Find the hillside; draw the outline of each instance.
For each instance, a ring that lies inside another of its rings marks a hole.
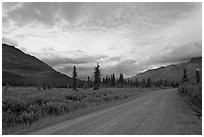
[[[51,67],[35,57],[25,53],[18,49],[13,46],[8,45],[6,44],[2,44],[2,81],[3,85],[8,84],[14,86],[36,86],[39,80],[44,80],[51,82],[56,86],[57,84],[60,86],[67,86],[68,83],[71,83],[72,79],[66,75],[56,71]]]
[[[138,80],[142,80],[143,78],[148,79],[146,78],[151,78],[151,80],[158,81],[156,80],[165,79],[171,81],[180,81],[182,79],[183,75],[183,70],[186,69],[187,71],[187,75],[189,79],[195,79],[196,68],[197,70],[198,68],[201,72],[201,77],[202,75],[202,57],[196,57],[198,58],[193,58],[189,61],[185,63],[175,65],[171,65],[164,67],[162,67],[155,69],[148,70],[142,73],[140,73],[130,78],[130,79],[135,80],[137,78]]]

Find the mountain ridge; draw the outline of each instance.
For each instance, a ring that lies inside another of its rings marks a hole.
[[[183,63],[177,64],[172,64],[165,67],[163,66],[154,69],[150,69],[144,72],[142,72],[133,76],[128,79],[133,80],[137,79],[136,78],[141,81],[142,79],[146,79],[150,78],[154,81],[157,81],[161,79],[165,80],[174,81],[181,81],[182,79],[183,74],[183,70],[186,69],[188,74],[189,78],[193,78],[194,80],[194,76],[197,68],[198,69],[199,69],[202,74],[202,57],[193,57],[188,61]]]
[[[52,84],[56,86],[58,85],[62,87],[69,85],[67,84],[72,82],[72,78],[53,69],[53,68],[34,56],[25,53],[19,49],[13,46],[6,44],[2,43],[2,84],[4,85],[8,84],[14,86],[20,86],[24,85],[29,86],[35,86],[38,84],[39,80],[44,80],[52,82]]]

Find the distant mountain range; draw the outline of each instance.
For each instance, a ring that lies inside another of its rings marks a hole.
[[[196,76],[196,70],[198,69],[200,70],[200,74],[202,77],[202,57],[195,57],[197,58],[192,58],[192,59],[185,63],[175,65],[171,65],[164,67],[162,67],[155,69],[148,70],[142,73],[140,73],[130,78],[131,80],[135,80],[137,78],[139,80],[146,79],[150,78],[151,80],[156,81],[161,79],[171,81],[181,81],[183,76],[183,70],[186,69],[187,71],[187,75],[190,80],[195,80]]]
[[[23,86],[21,85],[29,86],[33,86],[37,85],[39,80],[44,80],[51,82],[56,85],[61,86],[67,86],[69,82],[70,83],[72,82],[72,78],[66,75],[56,71],[51,67],[35,57],[25,53],[18,49],[13,46],[8,45],[6,44],[2,44],[2,81],[3,85],[7,84],[15,86]]]

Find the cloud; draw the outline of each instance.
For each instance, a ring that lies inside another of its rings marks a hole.
[[[28,53],[36,56],[50,65],[59,71],[71,75],[73,66],[76,65],[79,71],[79,77],[88,77],[85,75],[91,75],[96,62],[100,62],[103,75],[107,75],[111,73],[124,73],[125,76],[131,76],[152,66],[157,66],[176,62],[180,62],[198,55],[200,56],[202,52],[202,46],[195,46],[197,42],[201,41],[202,37],[202,3],[196,2],[180,2],[173,3],[169,2],[165,3],[159,2],[147,3],[140,2],[128,3],[124,2],[114,3],[110,2],[106,3],[77,2],[57,3],[9,3],[3,2],[2,31],[3,41],[10,41],[11,44],[17,44],[19,48],[24,49]]]
[[[60,52],[60,56],[59,53],[53,48],[44,48],[44,50],[42,52],[38,53],[32,53],[39,57],[45,62],[51,66],[56,67],[56,68],[59,67],[67,65],[87,65],[94,64],[94,65],[98,62],[108,61],[107,60],[108,56],[106,55],[91,55],[85,52],[80,50],[74,51],[64,52]],[[113,59],[112,56],[111,59]]]
[[[9,12],[15,12],[17,10],[22,8],[23,7],[23,3],[16,3],[18,2],[10,3],[5,3],[4,1],[3,6],[3,16],[4,18],[7,17]]]
[[[17,46],[18,44],[18,42],[14,40],[7,37],[2,37],[2,43],[9,44],[7,45]]]
[[[71,64],[75,65],[80,64],[95,63],[97,62],[97,58],[92,56],[87,56],[74,58],[64,57],[59,57],[55,56],[57,57],[50,59],[49,58],[43,59],[46,63],[54,67],[60,66],[64,64]]]
[[[33,3],[3,3],[3,12],[7,12],[6,13],[8,17],[7,20],[13,20],[16,24],[21,26],[28,24],[33,21],[42,23],[46,25],[50,25],[53,26],[57,23],[63,18],[67,23],[68,21],[67,27],[70,26],[69,28],[73,27],[84,26],[92,28],[95,24],[99,30],[100,27],[111,28],[119,27],[124,24],[125,25],[134,24],[140,28],[147,25],[151,26],[155,24],[159,24],[164,23],[164,25],[171,23],[172,19],[175,20],[185,16],[186,14],[191,12],[196,7],[200,5],[200,3],[75,3],[71,2],[67,3],[53,3],[35,2]]]
[[[16,10],[12,10],[7,12],[7,18],[3,21],[12,20],[16,23],[17,26],[24,26],[28,24],[33,21],[43,23],[47,25],[54,25],[53,14],[54,16],[56,11],[52,5],[51,7],[51,3],[33,3],[27,2],[29,3],[18,3],[24,6],[21,6],[21,8],[17,8]],[[7,4],[6,2],[5,4]]]
[[[166,49],[162,52],[162,54],[157,55],[153,55],[149,57],[149,58],[146,62],[146,64],[155,64],[153,65],[160,64],[165,64],[163,63],[169,64],[174,63],[178,63],[189,60],[190,59],[193,57],[198,57],[202,56],[202,42],[200,41],[198,42],[196,41],[192,42],[186,43],[182,45],[170,45],[164,48]],[[175,48],[172,48],[173,47]]]

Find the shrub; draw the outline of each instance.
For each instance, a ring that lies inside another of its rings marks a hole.
[[[55,115],[56,116],[62,113],[63,112],[61,108],[60,109],[60,105],[59,102],[51,101],[52,102],[47,102],[45,106],[44,105],[43,110],[46,114],[51,115]]]
[[[188,82],[189,83],[183,83],[183,84],[179,86],[178,90],[181,96],[187,96],[189,97],[191,102],[201,109],[202,107],[202,85],[200,84],[196,84]]]
[[[8,127],[13,126],[16,122],[16,114],[8,112],[4,112],[3,110],[2,115],[2,126],[4,127]]]
[[[24,111],[26,112],[24,112],[16,118],[20,121],[17,121],[20,123],[29,124],[29,125],[35,121],[39,119],[38,118],[33,111],[29,112]]]

